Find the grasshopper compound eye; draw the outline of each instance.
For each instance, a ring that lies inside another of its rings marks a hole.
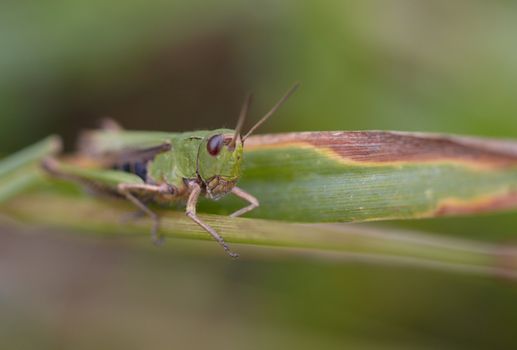
[[[224,142],[224,136],[219,134],[220,135],[215,135],[211,137],[208,141],[207,145],[207,149],[208,153],[212,156],[217,156],[220,152],[223,146]]]

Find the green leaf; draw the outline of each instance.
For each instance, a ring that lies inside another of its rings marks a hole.
[[[312,132],[257,136],[253,137],[246,146],[244,175],[238,186],[257,196],[262,205],[249,216],[259,218],[312,222],[353,222],[377,220],[418,218],[460,214],[472,214],[517,208],[517,143],[474,138],[429,134],[417,134],[394,132]],[[220,213],[230,212],[243,204],[229,198],[218,205],[205,202],[205,209]]]
[[[43,180],[42,172],[40,168],[40,163],[45,157],[58,152],[61,148],[61,142],[59,138],[55,136],[51,136],[41,141],[18,152],[4,159],[0,163],[0,203],[7,200],[12,197]]]

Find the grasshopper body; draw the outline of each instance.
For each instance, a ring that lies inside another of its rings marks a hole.
[[[241,174],[241,169],[245,140],[253,131],[273,114],[297,88],[297,83],[244,137],[240,133],[252,96],[248,96],[242,109],[236,129],[223,129],[178,133],[124,131],[115,123],[111,121],[106,122],[103,130],[86,132],[80,142],[80,153],[94,160],[97,166],[93,168],[74,165],[59,161],[55,158],[47,158],[43,163],[44,169],[52,175],[81,183],[95,190],[125,198],[154,220],[152,239],[157,244],[162,242],[158,234],[159,226],[159,218],[146,204],[150,202],[159,203],[186,202],[186,215],[209,233],[225,250],[231,257],[239,257],[236,253],[232,252],[219,234],[197,216],[196,207],[200,195],[216,200],[227,194],[231,193],[247,201],[249,205],[230,215],[239,216],[259,206],[258,199],[236,186]]]

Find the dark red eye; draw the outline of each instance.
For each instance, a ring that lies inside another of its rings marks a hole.
[[[213,135],[208,141],[207,146],[207,150],[209,154],[213,156],[217,156],[220,152],[224,143],[224,136],[222,135]]]

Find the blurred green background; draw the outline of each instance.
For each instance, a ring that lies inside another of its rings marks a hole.
[[[79,130],[96,126],[99,118],[110,115],[128,128],[178,131],[233,126],[246,91],[255,91],[252,119],[258,119],[296,79],[302,82],[302,88],[260,132],[374,129],[429,131],[516,138],[517,132],[517,2],[503,0],[495,1],[467,0],[263,1],[69,0],[19,1],[5,0],[0,3],[0,149],[5,155],[52,133],[62,134],[70,151]],[[117,239],[86,238],[75,235],[16,227],[4,223],[0,228],[0,337],[3,347],[17,349],[164,348],[301,348],[343,349],[516,348],[517,285],[505,280],[397,267],[312,260],[303,257],[271,253],[269,249],[237,247],[244,257],[238,262],[229,261],[214,243],[171,241],[164,250],[141,248]],[[516,242],[517,215],[511,213],[472,218],[429,220],[385,223],[391,227],[408,227],[449,235],[502,243]]]

